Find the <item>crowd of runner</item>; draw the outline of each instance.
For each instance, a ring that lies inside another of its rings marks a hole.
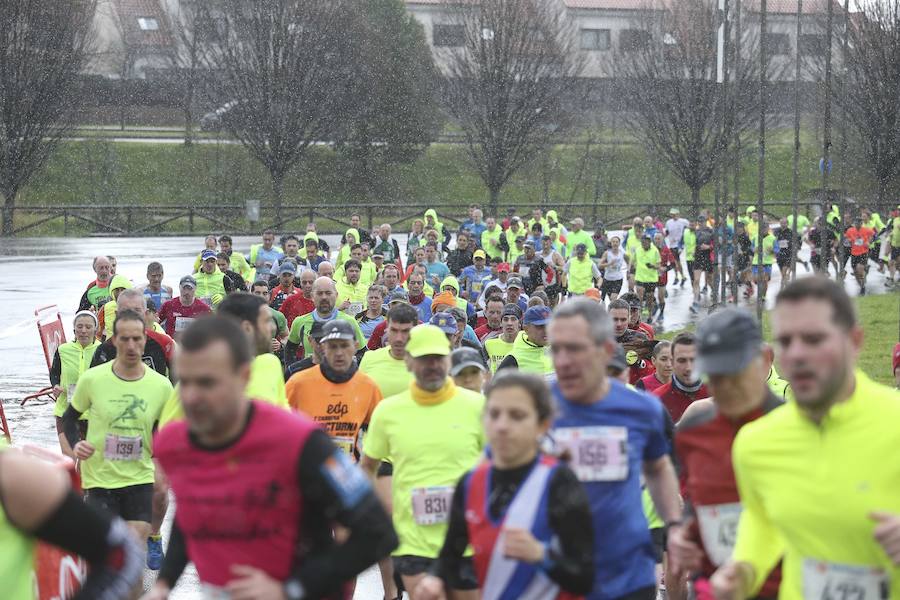
[[[624,599],[683,598],[900,599],[900,391],[876,383],[855,366],[864,335],[842,281],[848,265],[863,295],[870,267],[886,272],[886,288],[895,287],[900,257],[900,205],[886,222],[866,209],[843,218],[836,209],[811,224],[806,217],[769,224],[753,207],[716,225],[705,211],[686,219],[673,207],[666,218],[636,218],[621,236],[575,217],[565,226],[553,210],[488,219],[473,205],[465,222],[453,229],[431,209],[414,222],[403,248],[387,224],[366,232],[356,214],[336,247],[330,248],[311,222],[302,236],[268,231],[243,255],[227,235],[207,237],[190,273],[177,273],[178,288],[166,286],[164,265],[151,261],[138,285],[117,270],[114,256],[98,256],[76,314],[73,340],[58,347],[50,370],[60,451],[78,463],[84,502],[58,470],[11,450],[0,451],[0,580],[5,598],[30,599],[34,593],[30,565],[36,538],[83,556],[91,567],[80,598],[139,597],[143,565],[159,574],[144,599],[166,599],[189,562],[195,564],[205,598],[255,599],[352,598],[357,574],[377,563],[386,598],[501,600],[557,598]],[[695,315],[715,292],[765,297],[776,263],[782,279],[772,313],[772,344],[764,342],[758,322],[743,307],[717,307],[699,320],[696,330],[658,341],[668,291],[689,286]],[[900,343],[891,351],[892,372],[900,389]],[[160,531],[167,511],[175,514],[166,549]],[[819,275],[792,278],[793,261]],[[810,261],[798,260],[803,243],[810,246]]]

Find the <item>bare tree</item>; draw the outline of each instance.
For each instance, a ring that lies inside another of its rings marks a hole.
[[[207,65],[203,64],[202,45],[208,38],[203,29],[197,27],[198,15],[198,2],[194,0],[185,0],[178,3],[177,11],[171,18],[177,41],[177,48],[174,58],[176,77],[182,95],[181,104],[185,130],[184,139],[185,146],[190,146],[193,141],[194,103],[195,105],[198,78]]]
[[[357,41],[348,36],[354,4],[349,0],[222,0],[214,5],[200,2],[195,25],[210,37],[201,47],[203,59],[213,70],[206,93],[215,104],[230,106],[223,116],[224,125],[270,173],[271,194],[276,210],[276,219],[280,220],[285,177],[314,143],[334,140],[357,101],[353,91],[352,69],[356,61]]]
[[[0,193],[4,198],[3,235],[10,235],[13,230],[15,204],[19,192],[42,166],[57,146],[59,139],[70,127],[65,118],[75,107],[73,101],[78,75],[85,63],[95,5],[92,0],[72,0],[66,3],[55,0],[0,0]]]
[[[847,48],[846,82],[843,94],[835,94],[834,98],[841,106],[865,158],[865,162],[878,181],[877,200],[880,205],[884,205],[889,187],[897,181],[900,174],[900,82],[900,0],[864,0],[858,4],[859,11],[850,26]]]
[[[745,140],[755,123],[759,101],[759,35],[750,29],[740,32],[740,53],[734,52],[731,77],[725,94],[717,81],[717,57],[716,34],[720,24],[720,16],[714,3],[707,0],[683,0],[679,2],[647,6],[640,11],[627,37],[622,37],[609,67],[616,78],[628,109],[623,116],[626,125],[653,156],[666,163],[672,171],[691,191],[691,204],[695,213],[699,208],[701,189],[710,182],[718,168],[722,168],[734,158],[729,149],[736,138]],[[726,35],[731,39],[730,27],[726,26]]]
[[[444,92],[447,109],[462,129],[471,160],[488,190],[492,212],[496,212],[501,190],[513,174],[549,147],[557,137],[573,125],[574,107],[580,103],[580,92],[585,86],[579,85],[578,79],[585,65],[572,22],[556,3],[543,0],[483,0],[455,5],[455,23],[462,41],[462,47],[445,50]]]

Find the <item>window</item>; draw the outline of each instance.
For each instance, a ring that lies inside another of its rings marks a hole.
[[[802,34],[800,37],[800,50],[802,54],[812,56],[826,56],[827,42],[826,36],[818,34]]]
[[[589,50],[594,51],[609,50],[610,46],[610,29],[581,29],[580,36],[580,46],[582,50]]]
[[[433,24],[433,45],[437,47],[456,47],[463,46],[465,42],[464,28],[463,25],[443,24]]]
[[[152,17],[138,17],[137,20],[139,28],[143,31],[155,31],[159,29],[159,24],[156,18]]]
[[[619,34],[619,45],[621,50],[626,51],[633,51],[645,48],[649,45],[651,37],[650,32],[642,29],[624,29]]]
[[[765,33],[766,51],[768,55],[785,55],[790,54],[791,50],[789,35],[782,33]]]

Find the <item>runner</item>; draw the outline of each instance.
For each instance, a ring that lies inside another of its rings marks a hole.
[[[743,509],[733,556],[710,580],[718,598],[742,598],[755,595],[776,563],[783,557],[783,576],[779,599],[828,598],[835,593],[857,598],[900,598],[900,456],[896,451],[896,425],[900,418],[900,393],[872,381],[855,366],[864,339],[851,301],[841,285],[816,276],[795,280],[779,292],[772,317],[773,332],[781,374],[790,382],[794,401],[740,429],[731,454]]]
[[[709,397],[709,392],[695,369],[696,349],[696,339],[693,333],[687,332],[682,332],[673,339],[671,348],[672,362],[672,376],[670,381],[654,390],[653,394],[658,397],[671,416],[673,422],[678,422],[689,405],[697,400]]]
[[[545,306],[534,306],[525,311],[522,321],[523,329],[517,336],[510,352],[498,366],[497,371],[509,368],[517,368],[521,371],[545,375],[553,372],[553,365],[549,353],[550,348],[547,344],[547,333],[546,326],[550,322],[551,312],[550,308]]]
[[[95,337],[98,325],[96,316],[91,311],[80,311],[74,316],[73,323],[75,339],[60,345],[54,354],[50,371],[50,381],[56,401],[54,411],[56,429],[61,451],[66,455],[74,459],[74,453],[66,438],[62,422],[62,418],[74,396],[79,378],[89,367],[91,359],[100,343]],[[81,429],[81,436],[84,438],[86,421],[82,421],[79,425]]]
[[[629,255],[620,248],[620,237],[612,236],[609,240],[610,247],[604,251],[599,260],[599,267],[602,272],[602,281],[600,289],[603,301],[609,298],[610,302],[616,300],[621,291],[622,283],[629,266]]]
[[[659,250],[653,245],[651,237],[645,235],[641,240],[640,247],[634,251],[636,292],[639,299],[648,307],[649,317],[648,322],[652,323],[655,310],[655,303],[654,294],[660,278],[661,258]]]
[[[406,362],[415,379],[407,391],[384,399],[374,412],[365,441],[361,467],[374,478],[382,460],[389,457],[393,465],[393,519],[401,544],[393,553],[395,570],[400,574],[406,590],[415,590],[417,585],[432,569],[444,540],[454,486],[461,476],[477,462],[485,442],[480,420],[484,402],[480,394],[458,388],[448,376],[450,347],[444,332],[432,325],[419,325],[410,332]],[[477,583],[472,572],[456,583],[460,598],[477,598]]]
[[[664,429],[664,410],[657,400],[607,377],[607,364],[614,351],[613,324],[603,307],[588,299],[574,299],[558,307],[549,326],[549,334],[557,380],[551,387],[559,411],[550,434],[557,449],[567,450],[572,459],[572,469],[585,486],[590,502],[594,532],[594,565],[596,584],[587,599],[640,598],[655,599],[655,552],[641,502],[641,474],[645,480],[657,511],[666,526],[677,525],[681,511],[675,474],[669,455]]]
[[[197,317],[211,312],[209,306],[196,298],[196,281],[193,276],[188,275],[181,278],[179,285],[179,296],[165,302],[159,312],[159,319],[167,335],[177,340],[190,323]]]
[[[250,265],[242,254],[233,251],[233,241],[230,235],[223,235],[218,238],[220,253],[224,253],[228,257],[230,270],[235,272],[247,283],[252,282],[254,274]]]
[[[890,246],[889,257],[889,276],[885,281],[885,286],[890,287],[895,286],[900,280],[895,278],[897,269],[900,264],[900,204],[892,211],[892,217],[889,223],[888,245]]]
[[[315,271],[307,269],[302,272],[299,277],[300,287],[301,293],[294,294],[285,299],[281,307],[280,311],[286,317],[288,327],[292,326],[294,320],[298,317],[309,313],[315,310],[315,303],[312,297],[312,288],[317,276]]]
[[[312,350],[309,354],[302,359],[294,362],[287,365],[284,375],[285,382],[289,382],[294,374],[299,373],[322,363],[324,359],[323,349],[320,344],[321,339],[325,333],[323,331],[325,322],[314,321],[307,333],[309,344]]]
[[[36,597],[36,583],[33,569],[35,558],[35,540],[42,540],[80,556],[88,563],[87,576],[76,593],[68,597],[74,600],[113,600],[127,597],[140,582],[143,572],[142,550],[135,542],[123,520],[84,502],[71,488],[69,479],[63,470],[14,450],[0,447],[0,579],[3,583],[3,597],[12,600],[31,600]]]
[[[792,256],[795,256],[799,249],[800,241],[798,234],[789,227],[787,218],[783,216],[780,220],[780,226],[776,236],[776,242],[775,246],[776,254],[776,260],[782,279],[785,284],[790,281],[790,267]]]
[[[681,251],[684,245],[684,231],[688,228],[689,224],[688,220],[680,217],[680,210],[676,207],[672,207],[669,212],[670,217],[665,224],[665,238],[666,244],[673,254],[676,273],[675,285],[683,285],[685,277],[682,271],[681,260]]]
[[[500,294],[497,293],[486,302],[484,312],[484,324],[474,330],[474,332],[480,342],[484,344],[486,339],[499,336],[502,331],[502,321],[505,302]]]
[[[237,291],[248,291],[247,287],[247,283],[243,277],[237,272],[231,269],[231,265],[230,256],[224,252],[218,252],[216,255],[216,264],[218,269],[224,276],[223,282],[226,287],[226,292]]]
[[[762,221],[758,226],[761,238],[762,250],[762,269],[760,266],[759,238],[755,236],[751,237],[753,244],[753,253],[751,262],[752,266],[751,269],[753,282],[757,287],[757,293],[760,298],[765,301],[769,281],[771,280],[772,266],[775,260],[776,237],[770,233],[767,221]]]
[[[450,374],[457,387],[481,393],[488,376],[488,372],[482,360],[481,354],[475,348],[461,347],[451,352],[451,361]]]
[[[659,388],[670,383],[673,375],[672,356],[672,344],[668,341],[659,341],[654,347],[651,360],[654,368],[654,372],[641,378],[635,384],[635,388],[652,393]]]
[[[280,310],[286,300],[292,296],[302,292],[294,284],[297,269],[297,265],[292,261],[288,260],[284,260],[277,268],[278,280],[278,284],[270,290],[269,305],[276,310]]]
[[[356,462],[359,455],[359,442],[375,408],[382,398],[379,388],[369,376],[359,371],[355,356],[356,350],[354,329],[347,321],[333,320],[323,326],[320,340],[323,350],[323,362],[292,377],[286,385],[286,393],[290,407],[298,410],[319,423],[335,444]]]
[[[157,311],[161,309],[162,305],[173,297],[173,291],[171,287],[162,284],[164,273],[163,265],[155,261],[148,264],[146,274],[148,282],[138,288],[144,295],[147,299],[152,301]]]
[[[271,270],[274,264],[281,259],[284,255],[283,251],[280,247],[274,246],[275,236],[275,231],[268,229],[263,232],[262,239],[262,244],[257,244],[251,245],[248,260],[249,264],[256,268],[256,278],[266,278],[271,274]]]
[[[349,259],[343,266],[342,276],[340,280],[336,282],[336,288],[338,296],[337,303],[338,309],[354,317],[363,312],[367,296],[368,286],[360,281],[361,265],[356,259]]]
[[[695,573],[694,588],[698,600],[712,600],[709,578],[728,558],[732,551],[741,507],[731,459],[732,444],[740,428],[779,407],[784,403],[772,393],[765,382],[774,357],[772,350],[763,343],[760,328],[750,313],[743,309],[727,308],[709,316],[699,324],[697,334],[697,369],[707,377],[712,398],[695,401],[685,412],[676,429],[675,445],[686,504],[685,514],[689,516],[683,525],[670,529],[668,547],[672,574],[679,579],[688,572]],[[777,598],[780,576],[776,570],[765,582],[757,598]]]
[[[828,265],[834,261],[834,249],[836,238],[834,232],[831,228],[826,226],[821,216],[815,219],[815,226],[807,233],[807,242],[810,246],[811,250],[811,256],[810,261],[816,273],[826,276],[828,275]]]
[[[202,260],[200,270],[192,275],[197,284],[197,294],[198,298],[209,306],[215,308],[223,300],[229,289],[233,289],[230,279],[226,281],[224,274],[218,270],[216,252],[209,250],[204,250],[201,255]]]
[[[553,403],[545,383],[535,376],[508,371],[489,384],[483,425],[492,450],[491,456],[461,478],[454,491],[447,534],[433,576],[426,577],[415,590],[416,600],[436,600],[445,598],[447,588],[453,587],[461,568],[464,550],[471,544],[478,583],[483,598],[574,598],[589,593],[594,585],[593,558],[593,533],[590,523],[590,508],[585,490],[570,469],[540,452],[538,440],[543,438],[551,424]]]
[[[492,374],[496,372],[499,366],[512,350],[515,341],[520,331],[520,325],[523,312],[516,304],[506,304],[503,309],[500,334],[497,336],[484,339],[484,349],[489,359],[489,367]]]
[[[694,314],[699,313],[700,303],[700,296],[702,292],[706,292],[710,286],[714,284],[715,273],[714,264],[714,232],[702,214],[694,236],[695,251],[693,269],[693,290],[694,300],[690,310]],[[705,275],[705,286],[701,288],[700,281]],[[755,236],[750,237],[755,240]]]
[[[584,295],[587,290],[595,287],[596,283],[602,279],[602,275],[597,265],[590,259],[586,244],[582,243],[574,246],[574,255],[565,263],[564,272],[567,276],[569,295],[572,296]]]
[[[93,259],[92,266],[96,276],[95,281],[91,282],[87,287],[79,302],[78,310],[92,310],[97,311],[110,297],[110,293],[109,284],[113,276],[112,271],[112,264],[108,257],[104,256],[98,256]]]
[[[365,477],[310,419],[248,398],[244,390],[250,375],[251,352],[242,329],[231,319],[217,316],[197,321],[185,332],[177,364],[181,380],[179,394],[187,419],[165,426],[156,437],[157,458],[170,478],[178,503],[170,544],[162,570],[147,599],[166,599],[189,561],[194,562],[206,598],[343,598],[342,586],[397,545],[397,539],[384,512]],[[350,530],[345,541],[336,541],[331,531],[335,522]]]
[[[651,313],[650,320],[654,320],[660,328],[663,324],[667,293],[666,287],[668,282],[668,271],[674,269],[676,264],[676,258],[672,250],[665,245],[663,234],[658,232],[654,236],[653,242],[660,254],[659,279],[657,289],[657,299],[658,309],[655,320]]]
[[[473,254],[473,265],[465,267],[461,272],[460,279],[460,283],[462,290],[460,297],[464,298],[471,303],[476,304],[487,283],[493,278],[489,269],[485,267],[486,261],[486,255],[484,250],[478,249]]]
[[[859,286],[859,293],[862,297],[866,292],[866,281],[870,248],[876,236],[876,231],[863,225],[862,217],[858,216],[853,219],[853,226],[846,230],[845,236],[850,245],[849,251],[851,258],[851,268]]]
[[[374,284],[367,290],[366,301],[366,309],[356,315],[356,320],[365,339],[368,340],[377,326],[386,321],[387,310],[384,308],[386,292],[385,287],[378,284]]]
[[[354,317],[346,313],[340,311],[336,309],[337,291],[334,281],[327,277],[321,276],[313,283],[312,294],[317,307],[314,311],[294,318],[285,351],[287,357],[292,359],[302,344],[304,355],[310,351],[304,331],[310,327],[313,321],[328,321],[338,318],[351,322],[357,333],[358,347],[362,348],[365,344],[365,340]]]
[[[170,381],[147,366],[142,362],[142,353],[147,339],[143,316],[132,310],[119,311],[115,321],[113,340],[117,353],[112,361],[86,371],[80,378],[70,405],[62,417],[65,435],[76,456],[81,462],[81,476],[87,502],[121,517],[126,521],[142,544],[147,544],[151,531],[155,474],[153,459],[152,431],[157,425],[162,409],[172,392]],[[78,422],[83,413],[89,415],[85,440],[81,439]]]

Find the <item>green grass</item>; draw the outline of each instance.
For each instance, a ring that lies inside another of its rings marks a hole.
[[[20,194],[18,205],[66,206],[86,204],[200,206],[244,203],[248,198],[269,202],[270,184],[266,170],[239,145],[199,145],[119,143],[98,139],[80,142],[64,142]],[[648,158],[646,152],[622,131],[606,130],[598,132],[604,142],[587,149],[583,143],[557,146],[552,152],[521,169],[504,188],[500,203],[506,205],[585,203],[597,207],[580,211],[586,219],[599,218],[609,222],[645,211],[648,205],[657,204],[663,212],[670,206],[688,206],[689,190],[662,164]],[[461,207],[472,202],[487,203],[487,193],[462,144],[434,144],[414,162],[397,166],[368,183],[353,177],[357,167],[332,149],[314,146],[285,180],[285,204],[315,205],[324,211],[347,216],[346,204],[389,205],[393,215],[408,213],[402,206],[412,204],[450,204]],[[766,165],[766,196],[768,203],[781,202],[774,212],[786,212],[791,195],[792,144],[790,131],[774,129],[769,137]],[[808,133],[802,148],[800,180],[801,199],[808,199],[810,190],[821,186],[817,166],[819,151]],[[756,203],[757,173],[756,146],[746,148],[739,187],[743,204]],[[847,168],[848,190],[857,198],[872,192],[872,180],[863,170]],[[712,184],[702,191],[702,203],[711,207],[714,193]],[[50,224],[31,233],[53,234],[58,228]],[[70,233],[91,232],[91,226],[74,226]],[[836,161],[832,182],[837,186],[840,165]],[[180,222],[167,226],[167,231],[182,231]],[[241,214],[224,215],[235,221]],[[150,215],[140,215],[146,225]]]
[[[864,330],[864,343],[858,362],[858,367],[875,380],[883,384],[893,387],[894,379],[891,370],[891,357],[894,345],[898,341],[900,321],[900,294],[890,292],[882,295],[871,295],[854,299],[857,308],[859,320]],[[766,340],[771,341],[770,311],[763,314],[763,335]],[[660,339],[672,339],[683,330],[660,333]],[[694,330],[693,326],[684,330]]]

